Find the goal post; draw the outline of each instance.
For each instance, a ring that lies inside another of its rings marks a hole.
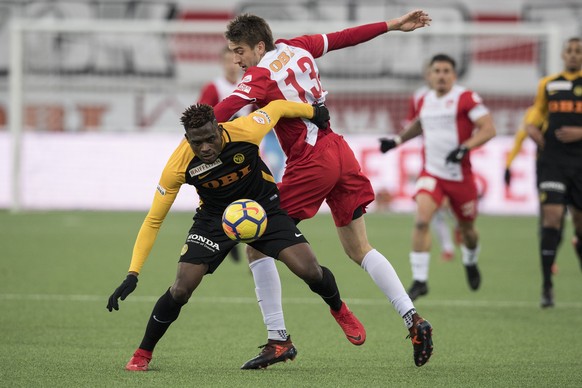
[[[156,136],[179,131],[179,113],[196,100],[202,85],[220,75],[219,54],[225,42],[223,36],[227,21],[188,22],[180,21],[75,20],[37,20],[15,19],[10,24],[9,120],[11,145],[8,207],[12,210],[53,208],[49,201],[39,201],[38,188],[42,185],[46,191],[59,191],[59,185],[71,186],[73,177],[78,187],[83,187],[85,176],[90,176],[89,166],[71,172],[71,182],[60,178],[53,188],[43,173],[62,174],[57,170],[42,172],[35,169],[39,160],[34,159],[39,136],[105,136],[110,139],[120,136]],[[451,54],[459,63],[459,83],[479,92],[491,108],[500,134],[512,134],[526,106],[532,102],[538,79],[546,74],[561,70],[560,48],[564,37],[558,26],[549,24],[466,23],[460,22],[443,25],[433,22],[432,26],[409,33],[392,32],[353,48],[331,52],[317,61],[325,88],[330,92],[328,101],[334,129],[347,136],[365,134],[379,135],[398,131],[406,110],[406,104],[415,89],[423,85],[423,69],[430,56],[440,52]],[[355,25],[347,22],[277,22],[271,24],[274,36],[286,38],[314,33],[334,32]],[[70,201],[72,208],[123,208],[126,204],[112,205]],[[59,202],[54,208],[67,208],[67,204]]]

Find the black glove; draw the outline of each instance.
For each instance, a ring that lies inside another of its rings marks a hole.
[[[394,148],[397,147],[398,144],[395,139],[381,138],[379,139],[380,143],[380,152],[385,153]]]
[[[329,125],[330,116],[327,107],[322,103],[314,103],[313,106],[314,112],[313,117],[309,120],[312,122],[320,129],[327,129]]]
[[[127,296],[135,290],[138,282],[138,277],[134,275],[128,274],[121,284],[114,292],[109,298],[107,308],[110,312],[114,309],[119,310],[118,300],[119,298],[123,301]]]
[[[511,172],[509,168],[506,168],[504,174],[504,178],[505,184],[508,188],[510,186],[511,180]]]
[[[465,156],[468,152],[469,150],[466,146],[462,145],[457,148],[449,153],[446,158],[446,163],[460,163],[461,161]]]

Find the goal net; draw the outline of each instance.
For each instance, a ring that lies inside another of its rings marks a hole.
[[[182,111],[197,100],[202,85],[221,74],[219,55],[225,43],[223,36],[226,22],[128,21],[86,20],[45,21],[15,20],[11,26],[10,65],[10,119],[11,139],[0,137],[0,145],[10,156],[0,169],[1,176],[8,176],[9,185],[0,191],[0,207],[18,209],[143,209],[149,206],[157,178],[169,154],[183,135],[179,120]],[[560,70],[560,45],[562,37],[556,28],[548,25],[466,24],[460,21],[448,25],[434,26],[409,33],[392,32],[353,48],[331,52],[318,60],[323,85],[329,93],[327,104],[331,112],[334,130],[347,136],[384,135],[400,131],[411,95],[424,84],[423,69],[430,57],[441,52],[451,55],[458,63],[459,83],[478,92],[491,110],[500,134],[514,134],[525,108],[532,102],[538,79],[547,73]],[[272,26],[275,37],[292,37],[311,33],[334,32],[354,25],[343,22],[292,23],[276,22]],[[176,206],[191,209],[197,197],[192,191]]]

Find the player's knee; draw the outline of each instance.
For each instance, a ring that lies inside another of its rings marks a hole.
[[[322,269],[315,259],[308,262],[301,270],[300,276],[306,283],[311,284],[316,283],[321,281],[323,277]]]
[[[247,245],[246,248],[246,255],[249,262],[250,263],[257,260],[261,259],[267,256],[261,252],[255,249],[249,245]]]
[[[171,287],[170,292],[175,302],[182,305],[187,303],[193,291],[185,287],[175,284]]]
[[[426,220],[416,220],[415,223],[415,227],[416,231],[425,233],[428,232],[429,228],[429,222]]]

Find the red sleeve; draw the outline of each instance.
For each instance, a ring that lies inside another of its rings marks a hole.
[[[407,124],[413,121],[418,115],[417,106],[415,96],[413,96],[409,99],[408,108],[408,109],[406,117],[406,122]]]
[[[216,118],[218,122],[226,122],[243,107],[254,102],[260,107],[264,106],[270,101],[267,91],[271,80],[269,70],[255,66],[247,70],[243,76],[242,80],[237,86],[235,90],[226,98],[217,104],[214,109]]]
[[[306,35],[298,37],[291,39],[280,39],[275,42],[278,43],[284,43],[291,46],[296,47],[302,48],[306,50],[315,58],[320,57],[325,54],[325,44],[323,36],[324,35],[318,34],[314,35]]]
[[[219,101],[218,92],[214,83],[210,83],[205,85],[202,90],[197,103],[203,104],[207,104],[211,106],[215,106]]]
[[[477,94],[470,90],[465,90],[459,98],[459,107],[461,111],[467,113],[477,105],[483,102]]]
[[[358,44],[366,42],[382,34],[388,32],[386,22],[378,22],[345,29],[341,31],[324,34],[310,35],[306,35],[288,40],[277,40],[277,43],[282,42],[292,46],[303,48],[308,51],[316,58],[323,56],[327,52],[348,47],[354,46]]]
[[[354,46],[361,43],[366,42],[384,33],[388,32],[386,22],[377,22],[379,23],[368,24],[347,29],[337,32],[327,34],[328,43],[328,47],[327,51],[331,51],[347,47]]]
[[[235,115],[240,109],[249,104],[249,101],[237,95],[232,94],[227,97],[217,104],[214,108],[215,117],[219,123],[223,123],[229,121],[233,115]]]

